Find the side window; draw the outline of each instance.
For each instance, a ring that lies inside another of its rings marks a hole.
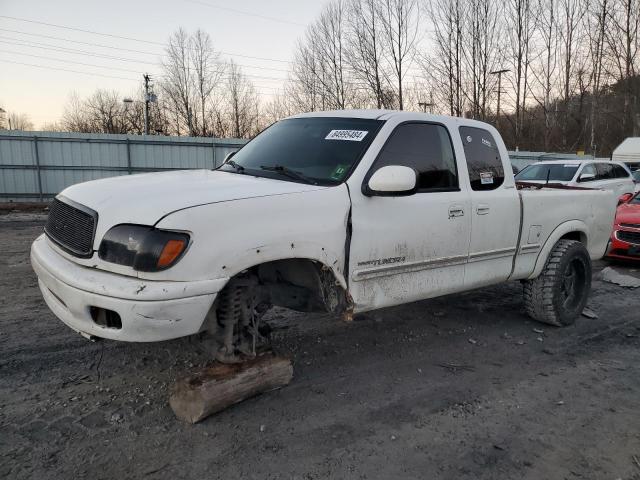
[[[488,190],[492,190],[496,189],[502,185],[504,181],[504,172],[503,165],[495,140],[489,132],[481,128],[469,127],[460,127],[459,129],[463,144],[470,177],[471,186],[474,191]]]
[[[588,182],[597,180],[597,173],[596,168],[594,164],[588,164],[583,167],[583,168],[580,174],[579,179],[580,182]],[[588,178],[584,178],[583,175],[592,175],[592,177]]]
[[[597,176],[597,180],[609,180],[615,178],[613,173],[613,169],[611,164],[599,163],[596,166]]]
[[[418,191],[439,190],[450,190],[458,188],[457,168],[450,137],[445,127],[439,125],[422,123],[409,123],[399,125],[392,133],[376,159],[371,173],[384,166],[393,165],[399,165],[411,167],[418,172]]]
[[[613,164],[612,167],[613,167],[614,177],[616,178],[625,179],[629,179],[629,173],[620,165]]]

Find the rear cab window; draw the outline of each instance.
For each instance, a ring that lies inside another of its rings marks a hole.
[[[481,128],[461,126],[459,130],[464,148],[472,190],[477,191],[493,190],[499,188],[504,182],[504,170],[503,163],[496,142],[492,135],[488,131]]]

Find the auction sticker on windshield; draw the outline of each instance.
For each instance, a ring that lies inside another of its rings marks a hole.
[[[369,131],[351,130],[331,130],[327,135],[324,140],[331,140],[354,141],[362,141],[368,132]]]

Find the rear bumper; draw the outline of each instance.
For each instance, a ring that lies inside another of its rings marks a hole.
[[[217,293],[224,285],[227,279],[221,279],[193,282],[149,281],[84,267],[70,261],[58,254],[48,243],[45,237],[41,235],[33,244],[31,250],[31,263],[38,277],[39,285],[46,303],[56,316],[72,329],[82,334],[122,341],[139,342],[149,342],[166,340],[194,334],[201,330],[206,315],[214,302]],[[96,307],[114,311],[120,316],[122,328],[108,328],[93,321],[90,307]]]

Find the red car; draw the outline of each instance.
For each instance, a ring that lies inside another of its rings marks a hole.
[[[635,196],[628,196],[618,207],[615,220],[614,229],[610,241],[610,246],[607,256],[612,258],[640,260],[640,193],[636,193]]]

